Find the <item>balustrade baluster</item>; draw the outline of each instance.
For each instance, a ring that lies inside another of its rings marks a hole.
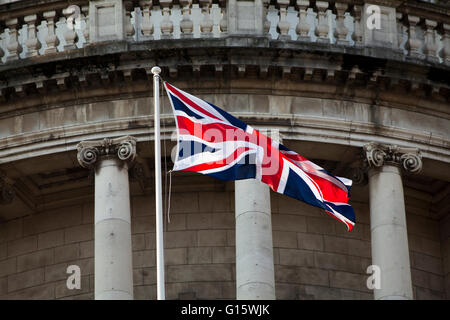
[[[228,30],[227,7],[226,9],[226,0],[219,0],[220,10],[221,8],[222,19],[220,20],[219,27],[220,32],[221,30],[222,35],[226,35]]]
[[[5,25],[8,27],[9,31],[9,40],[6,46],[7,50],[9,51],[9,55],[6,57],[6,61],[13,61],[19,59],[19,55],[22,51],[22,47],[18,41],[18,30],[19,25],[17,17],[12,19],[10,19],[6,20]]]
[[[153,24],[151,20],[151,10],[153,6],[153,4],[152,0],[147,0],[143,1],[140,1],[139,4],[142,8],[142,18],[141,29],[141,33],[145,40],[149,40],[153,39],[153,35],[154,29]]]
[[[55,29],[55,23],[56,11],[48,11],[43,13],[43,16],[45,20],[46,18],[47,35],[45,38],[46,47],[44,51],[44,54],[56,53],[57,51],[57,47],[59,44],[59,40],[56,34]]]
[[[277,0],[277,2],[279,9],[279,15],[280,19],[277,25],[277,30],[279,33],[278,39],[281,40],[291,40],[291,38],[289,34],[288,34],[290,26],[290,25],[287,19],[287,9],[289,5],[289,0]]]
[[[408,32],[409,38],[408,36],[409,55],[415,57],[420,58],[424,58],[424,55],[419,51],[422,44],[422,42],[418,37],[416,28],[420,20],[420,18],[416,16],[408,15],[407,19],[409,24]]]
[[[201,7],[203,18],[201,22],[200,21],[200,26],[201,36],[204,37],[212,37],[213,23],[213,22],[210,15],[210,10],[212,2],[212,0],[199,0],[199,3]]]
[[[26,56],[29,57],[36,56],[40,53],[38,51],[41,47],[41,45],[37,37],[36,26],[37,16],[38,15],[34,14],[33,15],[29,15],[24,17],[24,20],[27,25],[27,39],[25,43],[27,47],[27,51]]]
[[[336,43],[339,45],[348,45],[349,43],[350,42],[346,39],[348,32],[348,30],[344,23],[345,17],[345,12],[347,11],[348,5],[345,3],[335,3],[336,11],[337,12],[336,17],[337,15],[336,27],[335,31]]]
[[[329,32],[329,28],[327,16],[328,2],[322,1],[318,1],[317,0],[316,5],[318,12],[318,24],[316,30],[315,30],[317,38],[317,42],[322,43],[330,43],[330,40],[328,36]]]
[[[75,29],[75,21],[73,21],[73,24],[71,29],[68,25],[66,25],[66,29],[63,34],[64,38],[66,42],[66,45],[64,45],[64,50],[69,50],[76,49],[76,42],[78,38],[78,37],[74,29]],[[70,16],[74,13],[73,10],[68,10],[67,8],[63,10],[63,15],[67,16],[66,17],[66,21],[68,20]]]
[[[131,15],[132,11],[134,11],[133,3],[130,1],[126,1],[124,2],[125,16],[125,34],[127,39],[132,39],[135,33],[135,32],[132,22],[131,24],[131,20],[132,16]]]
[[[443,46],[440,52],[440,56],[445,61],[443,62],[450,65],[450,24],[445,24],[444,22],[443,27],[443,33],[442,38]]]
[[[173,37],[173,23],[170,18],[171,14],[171,10],[173,1],[171,0],[160,0],[160,6],[162,7],[162,11],[163,19],[160,26],[161,30],[161,39],[169,39]]]
[[[354,21],[354,31],[352,36],[352,40],[354,41],[356,47],[360,47],[363,46],[362,38],[363,36],[363,27],[361,23],[362,10],[362,6],[358,5],[354,5],[353,8],[353,12],[352,10]]]
[[[89,30],[90,26],[89,21],[89,6],[83,6],[81,9],[81,10],[83,14],[83,19],[85,23],[85,27],[83,31],[83,35],[85,39],[85,44],[89,43]]]
[[[427,59],[433,62],[437,62],[440,60],[439,59],[436,54],[437,50],[437,45],[435,37],[435,29],[437,26],[437,22],[432,20],[427,19],[426,18],[425,23],[426,28],[424,54],[425,52],[427,56]]]
[[[180,4],[182,7],[181,11],[182,13],[182,20],[180,21],[181,37],[182,38],[192,38],[193,36],[193,22],[191,18],[191,14],[192,0],[180,0]]]
[[[396,12],[396,16],[397,32],[397,36],[398,50],[402,51],[403,49],[401,48],[404,38],[404,26],[402,18],[403,18],[403,14],[400,12]]]
[[[298,9],[299,13],[298,12],[299,21],[296,27],[296,32],[298,36],[297,40],[304,41],[311,41],[309,34],[310,27],[308,23],[307,22],[307,12],[309,5],[309,1],[303,0],[297,0],[296,5]]]

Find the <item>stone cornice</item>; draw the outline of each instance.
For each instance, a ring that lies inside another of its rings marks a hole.
[[[412,148],[419,147],[424,158],[450,163],[450,154],[448,142],[444,137],[432,136],[416,131],[407,130],[399,128],[377,127],[368,124],[312,117],[304,117],[298,118],[291,116],[259,116],[257,120],[253,114],[238,114],[239,118],[252,125],[258,125],[262,128],[278,128],[281,134],[285,140],[295,140],[320,142],[357,147],[362,147],[370,141],[379,141],[384,143],[401,145]],[[138,142],[152,141],[153,137],[151,125],[153,117],[147,116],[138,118],[114,120],[42,131],[38,133],[30,133],[13,136],[0,140],[0,165],[20,160],[51,154],[76,150],[79,141],[95,138],[99,139],[129,135],[135,137]],[[173,115],[162,115],[162,122],[166,130],[162,130],[162,139],[170,140],[174,127]],[[134,126],[129,126],[131,121]],[[411,141],[413,135],[415,140]]]
[[[415,14],[426,18],[433,19],[447,19],[450,15],[450,3],[444,4],[439,2],[435,4],[421,1],[401,1],[402,3],[396,7],[397,11],[411,14]]]
[[[111,97],[114,94],[143,90],[147,92],[150,78],[149,71],[156,63],[163,68],[163,77],[170,81],[205,78],[210,80],[212,75],[226,81],[244,79],[248,75],[259,80],[288,80],[294,86],[310,83],[346,87],[351,87],[352,95],[357,96],[360,89],[369,89],[379,97],[385,94],[392,96],[396,102],[401,94],[406,101],[415,95],[414,99],[404,104],[410,108],[423,99],[428,103],[418,106],[422,110],[433,111],[432,104],[441,103],[450,97],[450,85],[444,82],[446,75],[450,76],[450,71],[391,61],[373,59],[368,57],[313,53],[309,51],[299,51],[276,48],[265,50],[263,55],[259,54],[255,48],[209,48],[182,48],[171,50],[135,52],[128,53],[121,58],[113,54],[96,58],[95,60],[75,59],[70,63],[57,66],[55,62],[22,69],[14,70],[14,74],[3,73],[5,82],[0,82],[3,96],[0,96],[0,119],[7,117],[9,113],[17,114],[21,108],[48,108],[55,104],[59,106],[72,104],[79,99],[96,101]],[[446,108],[441,108],[438,116],[445,117]],[[345,94],[348,90],[335,89],[336,93]],[[108,94],[103,97],[104,91]],[[397,89],[405,91],[400,93]]]
[[[405,56],[402,52],[384,48],[372,47],[349,47],[332,44],[328,44],[312,42],[304,42],[292,40],[278,40],[270,39],[265,36],[242,36],[234,35],[221,38],[191,39],[156,40],[134,42],[134,41],[119,40],[86,45],[83,48],[30,58],[17,60],[13,62],[0,65],[0,72],[30,67],[53,62],[60,62],[66,60],[85,58],[91,59],[96,56],[126,55],[127,58],[133,55],[137,55],[141,58],[151,57],[154,59],[163,59],[165,50],[182,50],[203,49],[208,50],[245,48],[243,49],[280,49],[292,51],[301,51],[324,54],[328,53],[361,56],[374,59],[383,59],[426,67],[434,67],[445,70],[450,71],[450,66],[443,63],[438,63],[409,56]],[[254,58],[261,54],[257,54]],[[168,56],[173,56],[173,53]]]

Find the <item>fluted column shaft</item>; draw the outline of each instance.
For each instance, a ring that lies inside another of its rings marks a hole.
[[[131,136],[117,139],[106,139],[102,141],[91,141],[81,142],[78,147],[78,158],[81,165],[85,167],[94,169],[95,173],[95,291],[95,300],[128,300],[133,299],[133,277],[131,231],[130,197],[129,192],[128,167],[134,159],[136,152],[135,147],[136,141]]]
[[[369,144],[364,147],[369,167],[370,219],[372,250],[372,264],[380,268],[381,286],[374,289],[374,299],[379,300],[407,300],[413,298],[410,265],[404,196],[401,173],[401,169],[417,173],[421,167],[421,159],[417,150],[375,144]]]

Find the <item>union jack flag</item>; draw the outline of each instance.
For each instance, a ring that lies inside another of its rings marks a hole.
[[[323,209],[329,214],[345,224],[350,232],[355,223],[355,217],[353,209],[348,203],[349,199],[349,193],[352,181],[348,179],[334,176],[322,168],[270,138],[216,106],[187,93],[165,82],[164,84],[171,103],[176,121],[178,140],[176,157],[173,171],[191,171],[209,175],[222,180],[236,180],[253,178],[269,185],[273,191],[286,195]]]

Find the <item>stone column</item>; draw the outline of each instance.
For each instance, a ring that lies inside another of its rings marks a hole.
[[[401,171],[405,170],[414,174],[421,170],[422,163],[419,151],[416,149],[371,143],[364,146],[366,161],[369,167],[370,212],[372,255],[372,264],[380,268],[381,285],[379,289],[374,288],[374,299],[379,300],[404,300],[413,299],[406,220],[404,198]]]
[[[78,144],[78,161],[85,168],[95,169],[95,300],[126,300],[133,299],[133,282],[130,205],[128,170],[136,155],[136,142],[135,138],[127,136],[121,138],[96,141],[83,141]]]
[[[270,198],[270,190],[269,186],[254,179],[248,179],[246,180],[240,180],[235,182],[235,204],[236,226],[236,285],[237,291],[236,298],[239,300],[268,300],[275,299],[275,289],[272,234]]]
[[[275,290],[273,247],[271,216],[270,187],[255,179],[248,179],[235,181],[235,206],[236,228],[236,298],[239,300],[275,300]],[[280,141],[278,137],[272,136],[275,140]]]

